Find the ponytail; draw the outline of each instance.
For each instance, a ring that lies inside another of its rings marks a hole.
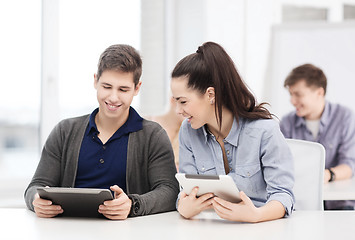
[[[267,103],[256,104],[256,100],[255,98],[241,78],[231,58],[221,46],[213,42],[206,42],[197,49],[196,53],[191,54],[180,60],[173,70],[172,75],[173,78],[184,76],[188,76],[188,87],[198,91],[202,94],[204,94],[208,87],[213,87],[215,90],[216,119],[220,127],[222,122],[222,105],[231,111],[239,123],[239,116],[248,119],[271,119],[273,115],[263,106]]]

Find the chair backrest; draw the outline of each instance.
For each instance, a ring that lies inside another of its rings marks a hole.
[[[321,144],[314,142],[292,139],[286,139],[294,159],[295,177],[294,193],[295,199],[295,210],[323,210],[323,183],[325,163],[325,149]]]

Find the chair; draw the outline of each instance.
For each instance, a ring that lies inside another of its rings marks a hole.
[[[323,183],[325,163],[325,149],[321,144],[314,142],[292,139],[285,139],[290,149],[294,159],[295,179],[294,189],[295,203],[295,210],[323,210]]]

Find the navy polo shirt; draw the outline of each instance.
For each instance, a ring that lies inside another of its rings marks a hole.
[[[92,112],[81,146],[78,162],[77,174],[75,183],[75,187],[80,188],[92,188],[109,189],[109,187],[116,184],[126,192],[126,174],[127,152],[129,133],[138,131],[142,129],[142,119],[138,113],[130,106],[129,112],[129,116],[127,120],[111,137],[104,145],[97,136],[99,133],[95,121],[95,117],[98,112],[98,108]]]

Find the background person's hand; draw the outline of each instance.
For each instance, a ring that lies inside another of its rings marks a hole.
[[[98,211],[102,214],[107,218],[113,220],[122,220],[127,218],[130,212],[131,208],[132,202],[128,197],[123,191],[123,190],[116,185],[110,187],[111,190],[114,191],[114,198],[113,200],[105,201],[101,206],[100,204],[99,209]]]
[[[63,213],[63,210],[60,205],[53,205],[52,202],[53,201],[42,199],[36,192],[33,203],[34,209],[35,212],[38,217],[47,218],[55,217],[56,216]]]
[[[207,193],[198,197],[196,197],[198,191],[198,187],[195,187],[188,196],[185,192],[181,192],[180,197],[178,204],[178,211],[182,216],[186,218],[190,218],[198,214],[202,211],[207,209],[212,208],[213,194],[211,193]]]

